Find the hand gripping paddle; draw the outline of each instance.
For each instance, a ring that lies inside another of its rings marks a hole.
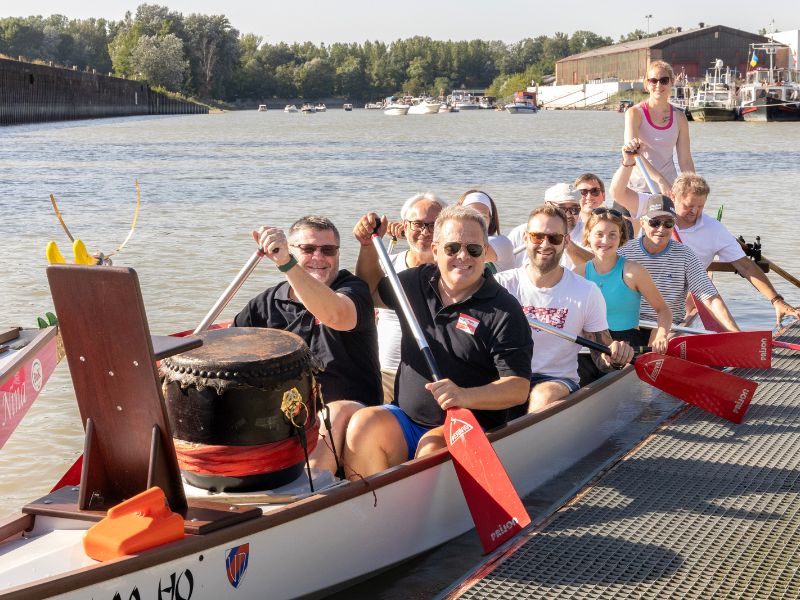
[[[463,408],[452,408],[447,410],[444,428],[444,435],[460,484],[485,553],[490,552],[511,538],[532,521],[493,448],[470,410]],[[384,271],[390,282],[403,312],[431,372],[434,382],[443,378],[422,330],[419,325],[382,241],[376,232],[372,239]]]
[[[634,364],[637,374],[641,380],[679,399],[692,404],[706,411],[735,423],[740,423],[754,394],[758,384],[754,382],[728,373],[722,372],[675,357],[650,352],[636,358]],[[579,336],[574,335],[538,321],[528,315],[529,324],[535,328],[597,351],[611,355],[610,347]]]

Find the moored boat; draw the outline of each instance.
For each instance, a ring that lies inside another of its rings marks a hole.
[[[353,110],[353,105],[349,103],[345,103],[343,106],[343,110],[349,112]]]
[[[323,103],[317,103],[315,106],[315,111],[318,112],[326,112],[327,108],[325,104]]]
[[[383,110],[384,114],[392,116],[404,116],[408,114],[411,105],[399,101],[396,97],[392,96],[393,97],[388,97],[384,103]]]
[[[536,102],[536,92],[519,91],[514,94],[513,101],[505,105],[505,110],[511,114],[533,114],[539,111]]]
[[[746,82],[739,91],[741,102],[740,110],[742,118],[746,121],[800,121],[800,70],[776,67],[774,59],[778,52],[788,50],[784,45],[773,42],[759,44],[751,44],[750,51],[752,69],[746,73]],[[757,67],[759,59],[765,55],[769,58],[769,67]]]
[[[284,112],[289,113],[295,113],[299,112],[297,106],[295,105],[286,105],[284,109]]]
[[[440,103],[434,99],[428,98],[414,98],[407,114],[435,114],[439,112],[440,108]]]
[[[317,112],[316,110],[316,106],[314,104],[308,103],[304,103],[306,104],[303,104],[300,110],[303,114],[313,114]]]
[[[268,110],[267,105],[263,104],[260,104],[258,107],[257,111],[260,112],[265,112]]]
[[[714,63],[713,71],[707,71],[705,80],[689,100],[687,110],[693,120],[701,122],[726,121],[736,120],[737,114],[737,105],[735,91],[735,80],[729,66],[722,72],[724,64],[722,60],[717,59]]]

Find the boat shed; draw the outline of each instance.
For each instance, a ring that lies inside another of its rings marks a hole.
[[[613,79],[624,81],[642,81],[646,74],[647,65],[654,60],[665,60],[671,64],[677,76],[683,71],[689,79],[701,77],[716,59],[722,59],[725,64],[745,74],[747,68],[749,44],[769,42],[767,37],[720,25],[706,26],[702,22],[698,28],[606,46],[563,58],[556,63],[556,85],[578,84]]]

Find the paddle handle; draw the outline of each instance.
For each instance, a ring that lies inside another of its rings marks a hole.
[[[658,188],[656,184],[649,174],[646,168],[640,155],[636,154],[635,157],[636,162],[644,178],[651,193],[654,194],[658,193]]]
[[[434,381],[438,381],[443,378],[430,348],[422,330],[416,319],[410,304],[381,238],[377,233],[373,233],[372,240],[385,274],[388,278],[403,313],[415,339],[425,359]]]
[[[193,332],[194,335],[204,331],[212,324],[256,267],[264,255],[264,253],[259,247],[253,254],[239,272]]]
[[[583,337],[566,332],[562,330],[546,324],[539,321],[530,315],[526,315],[528,321],[530,326],[539,330],[549,333],[566,340],[597,351],[611,356],[612,352],[608,346]]]

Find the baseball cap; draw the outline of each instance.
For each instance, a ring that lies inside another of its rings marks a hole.
[[[568,183],[559,183],[547,189],[544,196],[544,201],[558,204],[565,203],[579,203],[579,196]]]
[[[675,218],[676,214],[672,200],[667,196],[660,194],[652,194],[647,199],[644,212],[642,216],[646,218],[652,218],[660,216],[667,216]]]

